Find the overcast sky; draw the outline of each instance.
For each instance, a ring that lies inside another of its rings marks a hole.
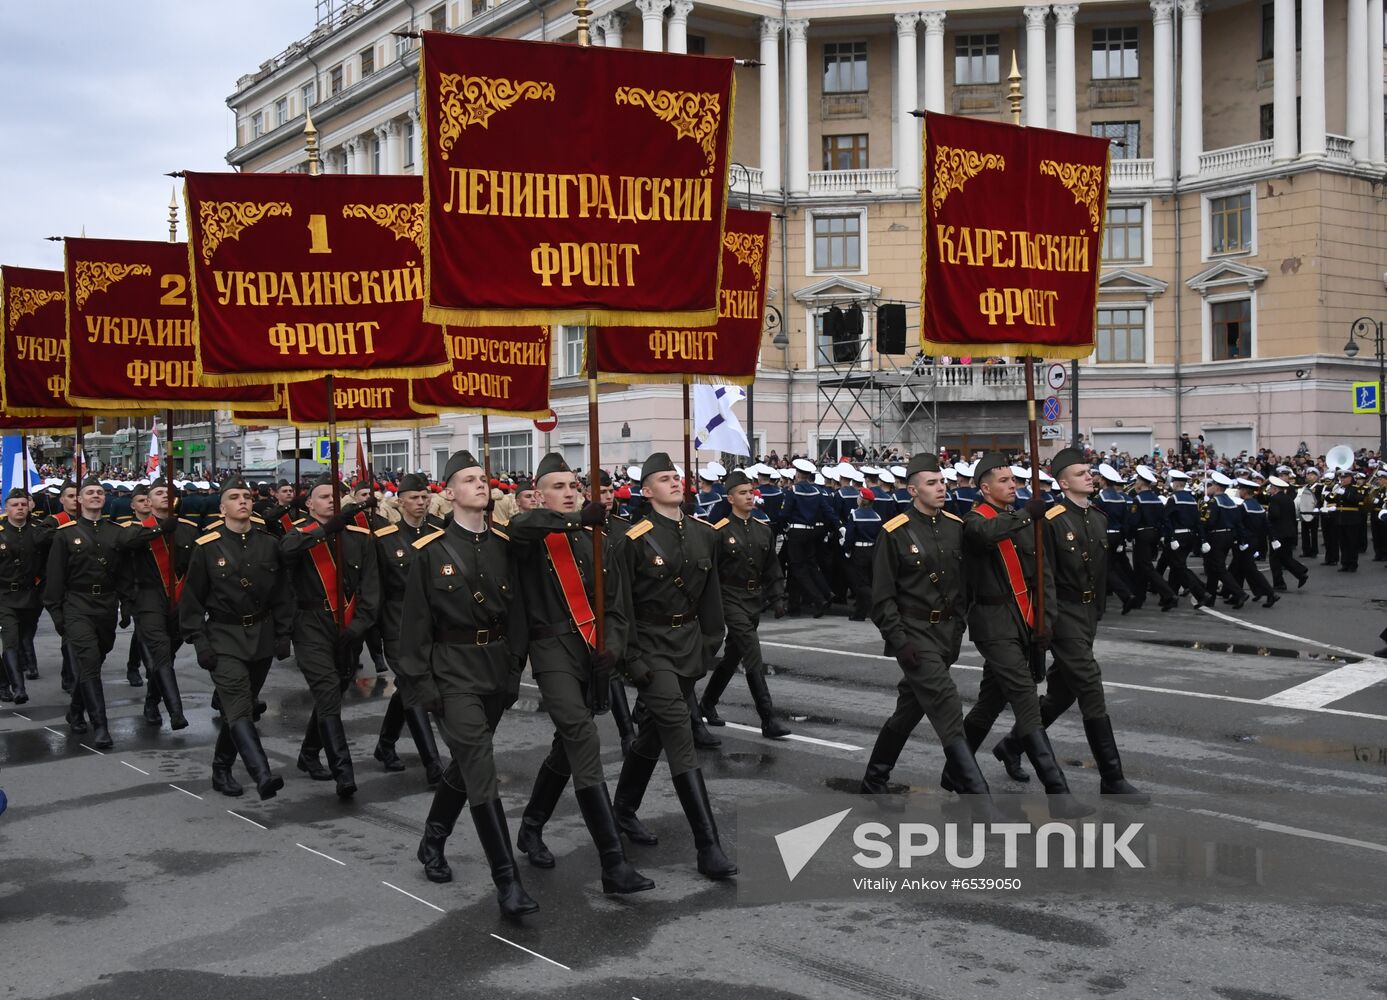
[[[167,239],[167,208],[174,181],[162,175],[174,169],[229,170],[224,157],[233,139],[232,116],[225,102],[237,79],[309,32],[314,24],[314,0],[3,0],[0,4],[0,35],[5,51],[0,64],[0,130],[0,264],[58,269],[62,264],[61,244],[43,241],[50,235],[79,235],[84,225],[89,237]]]

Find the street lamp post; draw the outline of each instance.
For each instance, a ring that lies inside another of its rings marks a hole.
[[[1379,463],[1387,457],[1387,405],[1384,405],[1383,394],[1387,381],[1387,355],[1384,350],[1384,324],[1365,316],[1354,321],[1350,327],[1349,339],[1344,348],[1344,354],[1352,360],[1359,352],[1359,341],[1366,341],[1371,337],[1374,344],[1375,354],[1378,364],[1378,387],[1377,400],[1379,423]]]

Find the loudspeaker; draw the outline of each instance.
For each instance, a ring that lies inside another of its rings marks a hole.
[[[823,333],[824,337],[835,344],[843,339],[844,334],[843,330],[844,314],[840,308],[833,306],[823,315]]]
[[[877,311],[877,350],[879,354],[900,355],[906,353],[906,306],[900,302],[880,305]]]

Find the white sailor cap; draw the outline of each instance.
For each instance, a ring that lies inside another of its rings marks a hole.
[[[812,462],[807,459],[801,458],[795,458],[792,463],[794,469],[802,472],[812,474],[817,472],[817,468]]]
[[[896,465],[889,468],[889,472],[898,479],[902,480],[906,478],[907,473],[905,467],[900,465]]]
[[[816,473],[813,481],[816,486],[821,486],[825,484],[824,478],[820,473]]]
[[[778,471],[779,477],[783,480],[792,480],[795,474],[795,470],[788,468],[783,468]]]
[[[860,467],[860,471],[866,476],[869,476],[875,478],[880,477],[881,469],[875,466],[865,464]]]
[[[1143,480],[1154,485],[1157,481],[1157,475],[1152,469],[1144,465],[1137,466],[1137,475]]]
[[[1377,476],[1387,476],[1387,466],[1379,466],[1374,474]]]
[[[825,481],[837,481],[840,477],[838,466],[829,465],[825,465],[818,471]]]
[[[1011,474],[1017,479],[1029,481],[1031,477],[1031,470],[1015,465],[1010,466]]]
[[[1208,477],[1214,483],[1227,487],[1234,486],[1235,484],[1234,480],[1218,470],[1213,470],[1209,472]]]
[[[1260,484],[1256,481],[1249,478],[1240,477],[1236,480],[1238,487],[1256,490],[1260,489]]]
[[[1099,474],[1104,478],[1110,481],[1118,483],[1125,483],[1126,479],[1112,466],[1106,462],[1099,465]]]
[[[719,477],[710,468],[704,467],[699,471],[699,478],[710,483],[716,483]]]
[[[1272,476],[1267,480],[1271,485],[1283,489],[1289,488],[1290,484],[1285,480],[1277,476]]]
[[[966,462],[954,462],[953,469],[958,477],[971,478],[976,464]]]
[[[716,461],[710,461],[703,468],[720,478],[724,476],[728,473],[726,469],[721,463]]]
[[[850,479],[854,478],[855,470],[851,464],[846,462],[840,462],[836,469],[836,478],[840,479]]]
[[[1186,482],[1190,479],[1189,475],[1182,471],[1177,469],[1173,469],[1168,472],[1168,478],[1173,481],[1181,480]]]
[[[631,465],[626,469],[627,478],[634,483],[639,483],[641,480],[641,467],[637,465]]]
[[[1043,470],[1042,469],[1039,473],[1040,478],[1043,483],[1047,484],[1056,485],[1056,480],[1051,475]]]
[[[947,467],[942,470],[942,477],[947,482],[956,482],[958,479],[958,473],[954,467]]]
[[[882,483],[894,485],[896,481],[896,477],[893,473],[886,469],[882,469],[879,478]]]
[[[865,476],[858,470],[850,466],[842,466],[843,476],[857,483],[861,483],[865,482]]]

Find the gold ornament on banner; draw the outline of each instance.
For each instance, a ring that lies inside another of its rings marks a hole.
[[[1100,227],[1103,196],[1103,169],[1101,165],[1062,163],[1051,160],[1041,160],[1038,166],[1041,173],[1057,178],[1063,186],[1073,194],[1076,203],[1086,206],[1090,219],[1091,228],[1096,232]]]
[[[673,125],[679,138],[692,138],[701,145],[707,159],[707,167],[701,171],[702,175],[710,174],[716,162],[717,134],[721,116],[720,97],[717,93],[701,92],[652,91],[637,87],[618,87],[615,93],[616,103],[648,108],[661,120]]]
[[[441,74],[439,90],[441,120],[438,131],[440,152],[446,161],[461,132],[474,124],[488,129],[490,117],[523,99],[555,101],[556,92],[552,82],[522,81],[457,74]]]
[[[394,204],[350,204],[343,207],[343,217],[367,219],[391,231],[397,239],[411,240],[417,245],[421,253],[425,253],[425,226],[424,207],[422,203],[398,203]]]
[[[148,264],[113,263],[81,260],[77,262],[75,270],[75,295],[77,304],[81,309],[92,294],[103,292],[115,283],[131,275],[150,276],[153,272]]]
[[[292,206],[286,202],[257,203],[253,202],[203,202],[198,205],[202,232],[202,257],[204,264],[209,264],[213,255],[222,241],[237,238],[244,231],[268,216],[292,216]]]
[[[57,291],[12,287],[9,291],[8,322],[8,330],[13,333],[20,319],[35,313],[44,306],[63,299],[63,292]]]
[[[940,145],[936,147],[933,184],[931,192],[931,200],[934,211],[938,212],[952,190],[962,191],[965,183],[986,169],[1005,170],[1005,158],[997,153],[980,154],[973,150],[962,149]]]
[[[763,235],[731,232],[725,232],[723,240],[723,247],[732,252],[740,263],[749,267],[755,276],[756,287],[760,283],[765,244],[765,239]]]

